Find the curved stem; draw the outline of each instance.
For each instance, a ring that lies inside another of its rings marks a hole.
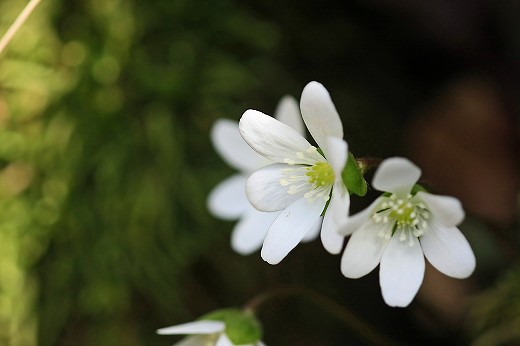
[[[359,336],[363,338],[368,344],[375,345],[399,345],[399,343],[382,334],[343,306],[332,299],[320,293],[315,291],[297,287],[285,287],[264,292],[253,298],[249,303],[245,305],[244,309],[254,312],[258,311],[260,307],[272,300],[290,296],[295,296],[307,299],[328,312],[346,325]]]

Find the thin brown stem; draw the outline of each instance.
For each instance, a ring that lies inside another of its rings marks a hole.
[[[256,296],[245,306],[245,310],[250,310],[254,312],[258,311],[261,306],[274,299],[279,299],[285,297],[292,296],[304,298],[325,310],[342,322],[370,345],[399,345],[400,343],[382,334],[349,310],[332,299],[318,292],[298,287],[284,287],[267,291]]]
[[[364,174],[368,171],[370,170],[378,167],[382,161],[382,159],[378,158],[373,158],[369,157],[367,158],[358,158],[357,157],[356,162],[361,170],[362,174]]]

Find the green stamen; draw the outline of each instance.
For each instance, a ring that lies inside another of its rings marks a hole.
[[[409,202],[403,202],[402,204],[398,205],[397,209],[390,212],[389,217],[394,218],[398,225],[411,225],[416,218],[415,206],[414,206]],[[399,200],[400,202],[403,200]]]
[[[380,223],[387,224],[389,227],[382,228],[379,235],[388,239],[395,234],[399,235],[399,240],[404,241],[408,240],[411,247],[414,243],[411,237],[420,237],[428,230],[428,224],[427,220],[431,217],[429,211],[424,203],[412,200],[413,196],[410,194],[405,197],[399,197],[394,194],[384,195],[384,200],[380,205],[380,209],[372,214],[372,218],[375,223]]]
[[[332,185],[334,182],[335,177],[334,172],[331,166],[326,162],[319,162],[308,168],[308,172],[306,174],[309,178],[309,183],[313,184],[317,187]]]

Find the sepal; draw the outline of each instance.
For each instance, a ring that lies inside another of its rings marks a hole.
[[[262,336],[262,331],[260,323],[250,311],[231,308],[221,309],[209,313],[199,318],[202,320],[208,320],[223,321],[226,327],[225,332],[227,336],[235,345],[254,344],[260,341]]]
[[[363,176],[363,172],[360,166],[358,165],[356,160],[353,155],[349,151],[347,162],[344,169],[342,173],[342,179],[350,194],[355,194],[362,197],[367,193],[367,183]]]

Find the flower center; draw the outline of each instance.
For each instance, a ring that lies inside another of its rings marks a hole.
[[[309,168],[306,174],[309,178],[309,183],[313,184],[317,187],[328,185],[333,185],[335,177],[334,172],[331,166],[326,162],[318,162]]]
[[[427,221],[430,217],[430,213],[424,203],[412,200],[413,196],[410,194],[403,199],[393,194],[387,197],[384,197],[377,210],[372,216],[372,220],[376,223],[385,225],[377,235],[389,239],[395,234],[398,236],[400,241],[407,241],[411,247],[415,244],[413,237],[418,238],[426,232],[428,225]]]
[[[329,163],[325,162],[317,162],[312,165],[296,165],[293,167],[282,170],[282,177],[279,181],[282,186],[288,186],[287,192],[290,194],[296,194],[300,192],[305,191],[304,197],[313,202],[318,199],[322,199],[326,201],[329,199],[333,182],[334,184],[335,175],[333,170]]]

